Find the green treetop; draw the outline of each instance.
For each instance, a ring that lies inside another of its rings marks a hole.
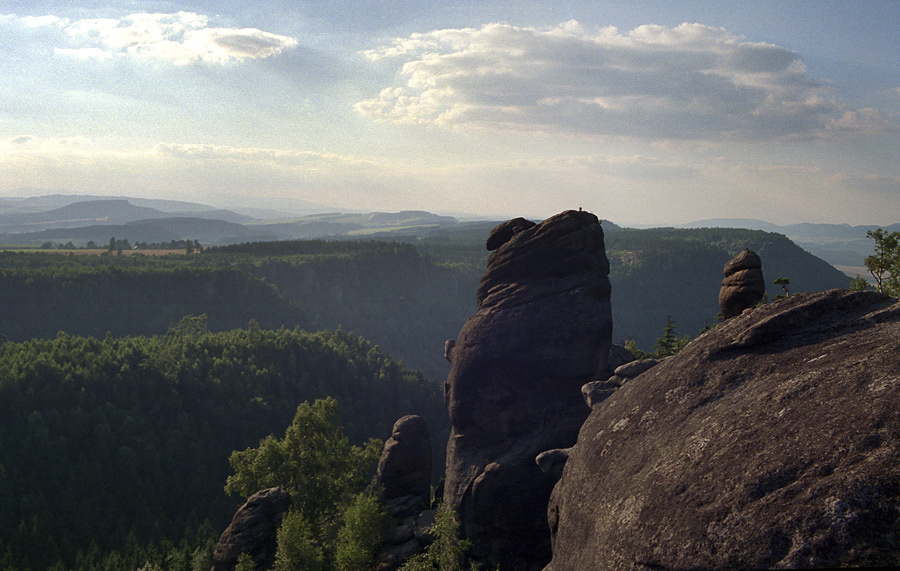
[[[336,506],[364,489],[368,483],[365,477],[372,465],[380,455],[383,442],[371,438],[364,447],[351,445],[338,420],[336,399],[329,397],[300,405],[283,439],[279,440],[272,436],[263,439],[258,447],[233,452],[229,460],[236,473],[228,477],[225,491],[247,497],[261,489],[278,486],[285,488],[290,493],[293,507],[302,512],[310,522],[316,523],[334,516]]]
[[[876,289],[880,292],[895,296],[900,296],[900,230],[888,233],[879,227],[876,231],[867,231],[867,237],[873,240],[875,244],[875,253],[867,257],[864,262],[876,283]]]

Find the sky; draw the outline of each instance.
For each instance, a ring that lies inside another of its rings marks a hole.
[[[87,1],[0,1],[0,198],[55,193],[178,199],[226,207],[279,204],[288,199],[363,211],[419,210],[498,217],[542,217],[580,207],[620,224],[677,224],[711,218],[756,218],[779,224],[814,222],[888,225],[900,218],[900,0],[658,1],[436,0]]]

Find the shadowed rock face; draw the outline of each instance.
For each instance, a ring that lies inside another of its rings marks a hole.
[[[746,309],[754,307],[762,298],[766,291],[760,256],[746,248],[745,250],[727,262],[723,269],[725,276],[720,291],[718,300],[720,309],[724,318],[728,319],[740,314]]]
[[[429,432],[424,419],[416,415],[407,415],[397,420],[393,426],[392,435],[385,443],[376,471],[376,482],[383,487],[384,498],[393,517],[403,518],[416,515],[430,506],[432,454]]]
[[[584,383],[596,379],[603,372],[611,341],[610,291],[602,228],[593,213],[566,211],[535,226],[520,218],[498,226],[488,243],[494,249],[479,288],[477,313],[464,324],[452,351],[452,366],[445,390],[452,430],[448,444],[447,471],[444,499],[459,514],[462,534],[474,542],[473,557],[491,567],[499,563],[504,570],[541,568],[550,558],[549,535],[546,520],[546,503],[555,478],[542,472],[534,459],[543,451],[571,446],[588,412],[579,389]]]
[[[625,384],[594,409],[581,430],[550,501],[548,515],[554,534],[553,558],[546,571],[597,569],[698,569],[886,565],[900,562],[896,537],[900,513],[900,302],[879,293],[832,291],[791,296],[735,317],[699,337],[676,355]]]

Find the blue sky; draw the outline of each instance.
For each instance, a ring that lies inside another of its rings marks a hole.
[[[498,216],[546,216],[579,206],[619,223],[679,223],[714,217],[758,218],[777,223],[816,222],[887,225],[900,219],[900,1],[689,2],[473,1],[240,1],[186,2],[0,2],[0,197],[59,192],[189,200],[223,206],[249,205],[289,198],[342,208],[389,211],[413,209]]]

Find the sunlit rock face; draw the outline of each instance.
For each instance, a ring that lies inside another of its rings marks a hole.
[[[554,535],[553,558],[546,571],[681,569],[729,569],[867,566],[896,565],[900,560],[897,538],[900,512],[900,302],[875,292],[832,291],[795,295],[740,314],[698,337],[680,352],[624,384],[592,410],[566,460],[562,478],[552,493],[547,517]]]
[[[503,570],[540,569],[550,558],[549,530],[546,519],[547,503],[555,478],[542,472],[535,459],[541,452],[571,446],[589,410],[581,394],[582,385],[602,376],[611,342],[609,265],[605,252],[603,230],[595,214],[568,210],[537,225],[524,219],[514,219],[495,228],[487,242],[493,251],[478,291],[477,313],[466,321],[451,351],[451,369],[445,390],[452,430],[448,444],[447,469],[444,500],[458,512],[462,535],[473,542],[472,557],[490,567],[500,564]]]

